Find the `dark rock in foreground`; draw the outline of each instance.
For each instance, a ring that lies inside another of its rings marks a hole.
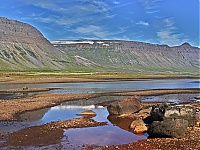
[[[135,96],[134,97],[128,98],[118,101],[116,101],[110,104],[107,108],[110,115],[114,115],[129,114],[137,112],[142,108],[141,99],[139,97]]]
[[[171,105],[164,103],[165,104],[157,105],[153,106],[151,112],[151,116],[154,121],[162,121],[168,119],[178,119],[176,118],[187,120],[189,122],[189,126],[194,126],[196,123],[196,110],[193,106],[189,105]]]
[[[152,137],[166,137],[179,138],[183,136],[184,136],[185,133],[188,126],[188,121],[183,119],[174,119],[176,120],[171,119],[167,119],[163,121],[156,121],[152,122],[150,126],[149,127],[148,131],[147,131],[151,138]]]

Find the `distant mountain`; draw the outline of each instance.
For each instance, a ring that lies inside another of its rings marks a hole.
[[[109,71],[139,73],[176,73],[195,74],[199,74],[199,48],[193,47],[187,43],[174,47],[170,47],[166,45],[158,45],[139,42],[114,40],[94,40],[56,41],[50,42],[34,27],[28,24],[13,20],[10,20],[6,18],[0,17],[0,71],[11,71],[15,70],[20,71],[27,71],[62,70],[72,72]]]
[[[0,17],[0,70],[20,70],[25,71],[23,70],[43,69],[52,70],[61,69],[65,68],[70,65],[71,66],[73,59],[64,52],[52,46],[52,44],[46,39],[43,36],[37,29],[32,26],[28,24],[13,20],[10,20],[6,18]]]
[[[147,43],[130,41],[114,40],[83,40],[67,41],[63,40],[61,41],[52,41],[51,43],[56,47],[62,50],[70,55],[75,57],[79,60],[79,57],[89,60],[92,62],[109,70],[129,72],[136,73],[140,72],[145,73],[157,73],[161,72],[170,73],[174,73],[199,74],[200,53],[200,49],[196,47],[192,47],[189,43],[185,43],[179,46],[174,47],[170,47],[166,45],[149,44]]]

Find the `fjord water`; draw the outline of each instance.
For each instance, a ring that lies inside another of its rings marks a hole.
[[[159,89],[165,89],[186,88],[199,88],[200,86],[200,81],[197,79],[166,79],[162,80],[156,79],[148,79],[144,80],[131,80],[127,81],[107,82],[87,82],[67,83],[58,83],[30,84],[1,84],[0,89],[10,89],[26,87],[31,88],[55,88],[55,90],[46,92],[46,93],[63,94],[70,94],[91,93],[98,93],[111,92],[132,91],[138,90]]]

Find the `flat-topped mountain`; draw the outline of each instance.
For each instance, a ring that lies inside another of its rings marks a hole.
[[[80,72],[103,71],[108,71],[138,73],[176,73],[195,74],[199,74],[199,48],[194,47],[187,43],[174,47],[170,47],[166,45],[159,45],[140,42],[116,40],[71,40],[53,41],[50,43],[37,29],[30,25],[25,23],[0,17],[0,71],[10,71],[15,70],[19,71],[46,70],[63,70],[73,72],[82,71]]]
[[[56,47],[75,57],[80,56],[102,66],[111,70],[121,71],[136,72],[144,72],[142,73],[149,72],[164,72],[191,73],[199,73],[199,57],[200,49],[192,46],[188,43],[185,43],[179,46],[174,47],[170,47],[166,45],[149,44],[149,43],[129,41],[115,40],[81,40],[67,41],[64,40],[60,41],[54,41],[50,42]]]

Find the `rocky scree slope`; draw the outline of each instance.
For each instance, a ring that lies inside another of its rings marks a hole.
[[[179,46],[174,47],[170,47],[166,45],[149,44],[147,43],[130,41],[112,40],[86,40],[66,41],[54,41],[50,42],[56,47],[59,48],[77,59],[77,61],[81,61],[82,58],[89,60],[94,63],[106,68],[110,70],[130,72],[154,73],[158,73],[162,72],[167,73],[175,73],[198,74],[199,72],[200,53],[200,49],[196,47],[192,47],[189,43],[185,43]]]
[[[28,24],[13,20],[10,20],[6,18],[0,17],[0,70],[30,70],[35,68],[35,69],[39,68],[40,69],[61,69],[65,68],[69,66],[73,66],[74,62],[74,60],[64,52],[52,46],[50,42],[46,39],[43,36],[37,29],[32,26]]]

